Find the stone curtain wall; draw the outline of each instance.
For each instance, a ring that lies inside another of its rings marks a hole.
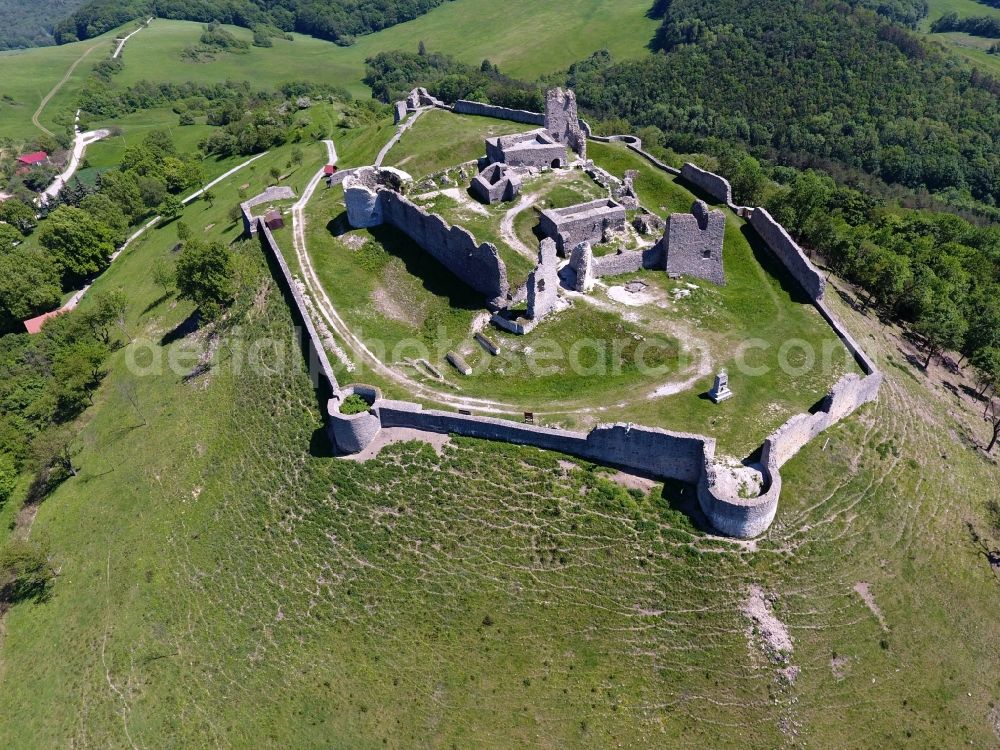
[[[758,498],[728,497],[716,481],[715,442],[710,438],[626,424],[600,425],[588,433],[552,429],[492,418],[425,409],[417,403],[382,400],[372,386],[349,386],[340,393],[302,299],[269,230],[260,223],[262,243],[278,264],[285,288],[291,293],[299,317],[306,323],[312,350],[319,352],[335,394],[328,408],[328,432],[334,444],[344,449],[359,450],[372,441],[382,427],[403,427],[535,446],[645,473],[663,479],[674,479],[696,485],[700,505],[712,525],[725,534],[745,538],[762,534],[774,519],[782,486],[780,467],[813,438],[866,403],[875,400],[883,377],[873,362],[821,301],[826,283],[785,230],[764,209],[740,210],[782,263],[806,290],[813,302],[855,358],[866,376],[851,374],[841,378],[813,413],[796,415],[768,437],[761,448],[761,470],[765,483]],[[392,191],[379,190],[378,206],[369,206],[370,213],[381,210],[417,242],[428,239],[450,257],[448,237],[457,230],[460,238],[454,241],[465,250],[496,249],[487,244],[477,248],[471,234],[457,227],[449,228],[441,217],[429,214]],[[571,265],[578,273],[578,287],[584,279],[647,268],[662,268],[665,262],[663,242],[650,249],[594,258],[589,245],[583,243],[574,248]],[[688,164],[681,174],[692,183],[732,207],[730,186],[724,179]],[[456,112],[541,124],[542,116],[467,102],[468,107],[456,106]],[[352,388],[364,388],[375,394],[372,408],[358,419],[339,414],[339,404]],[[664,171],[678,173],[641,151],[639,139],[624,136],[598,140],[620,140]],[[497,256],[504,284],[506,288],[506,271]]]
[[[322,341],[315,327],[302,294],[270,230],[260,217],[257,221],[257,233],[266,257],[278,269],[277,278],[285,293],[291,297],[293,308],[293,317],[304,326],[303,346],[311,381],[315,387],[325,385],[331,393],[336,393],[339,387],[338,382],[334,374]]]
[[[825,279],[806,257],[802,250],[783,227],[763,208],[753,208],[750,217],[750,223],[771,250],[801,286],[812,300],[817,302],[823,299],[825,288]]]
[[[393,190],[381,190],[377,192],[384,220],[404,233],[461,280],[486,297],[490,306],[501,307],[506,304],[509,286],[505,265],[496,247],[490,243],[477,244],[473,235],[463,227],[451,226],[439,215],[429,213]]]
[[[424,410],[419,404],[399,401],[381,401],[376,406],[383,427],[404,427],[439,433],[446,433],[533,446],[627,468],[659,477],[693,483],[699,481],[704,463],[706,441],[714,445],[712,440],[700,436],[626,424],[600,425],[587,433],[541,427],[500,419],[467,415],[434,410]]]
[[[459,100],[454,103],[453,111],[458,114],[482,116],[541,126],[546,122],[544,114],[514,109],[466,100]]]
[[[732,207],[732,193],[730,183],[725,178],[702,169],[691,163],[684,163],[680,173],[683,178],[719,202]]]

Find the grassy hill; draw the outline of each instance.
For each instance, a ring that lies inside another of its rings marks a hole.
[[[202,24],[159,19],[130,40],[124,52],[125,69],[116,79],[116,85],[128,85],[141,80],[216,83],[230,79],[249,80],[267,89],[291,80],[316,80],[342,86],[358,96],[367,98],[371,93],[362,82],[366,58],[380,51],[399,49],[414,50],[422,39],[430,50],[452,53],[465,62],[477,65],[487,57],[509,75],[531,79],[561,70],[599,48],[608,47],[618,59],[645,55],[657,21],[647,18],[648,0],[614,3],[603,0],[584,0],[540,6],[527,0],[515,0],[502,6],[483,0],[462,0],[448,3],[415,20],[361,38],[355,46],[346,47],[294,33],[292,42],[275,38],[273,48],[252,48],[245,54],[225,54],[210,62],[198,63],[181,58],[183,49],[198,42]],[[70,123],[79,90],[94,64],[111,51],[111,41],[129,26],[90,40],[57,47],[0,54],[0,77],[5,81],[4,92],[12,101],[0,100],[0,135],[25,140],[39,133],[30,118],[42,99],[79,59],[79,64],[40,115],[40,123],[51,130],[62,129]],[[248,42],[252,40],[251,31],[227,25],[229,32]],[[163,124],[174,124],[172,115]]]
[[[889,374],[879,403],[815,441],[786,467],[782,500],[774,527],[753,545],[738,546],[703,534],[686,514],[692,500],[683,488],[638,481],[622,487],[610,472],[531,449],[454,439],[438,453],[420,442],[389,446],[378,461],[360,464],[326,456],[315,397],[303,373],[234,366],[238,355],[269,339],[296,358],[288,309],[253,245],[239,251],[248,268],[237,319],[218,345],[204,333],[173,334],[192,308],[160,294],[145,272],[157,257],[169,258],[175,235],[169,224],[125,255],[97,283],[99,289],[122,285],[129,290],[128,330],[142,341],[115,354],[109,375],[81,423],[76,460],[82,471],[41,505],[31,535],[51,547],[60,573],[49,602],[20,605],[8,613],[0,669],[0,744],[11,749],[43,746],[274,747],[773,747],[802,742],[817,747],[995,745],[997,577],[970,538],[968,524],[991,536],[987,502],[997,500],[998,470],[967,442],[982,437],[974,412],[945,388],[939,373],[926,378],[905,361],[908,344],[898,330],[855,312],[834,293],[829,301]],[[751,584],[774,594],[773,609],[794,639],[789,671],[769,660],[740,610]],[[182,218],[208,236],[232,239],[239,230],[224,218],[239,182],[259,185],[282,151],[219,188],[215,207],[197,201]],[[176,358],[185,349],[195,353],[181,369],[137,377],[124,365]],[[185,380],[199,353],[214,348],[219,358],[206,374]],[[321,161],[318,146],[291,180],[298,186]]]

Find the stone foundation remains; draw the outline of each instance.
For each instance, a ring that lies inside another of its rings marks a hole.
[[[240,206],[245,236],[252,237],[257,233],[257,217],[253,215],[251,209],[257,206],[283,200],[294,200],[297,196],[292,188],[285,186],[272,186],[256,196],[241,203]]]
[[[510,166],[542,168],[549,167],[556,168],[565,166],[567,162],[566,146],[556,141],[544,128],[524,133],[487,138],[485,142],[488,163],[503,163]]]
[[[612,199],[604,198],[564,208],[549,209],[541,212],[540,231],[547,237],[554,239],[559,250],[564,253],[581,242],[599,243],[608,240],[608,234],[624,231],[626,226],[626,209]]]
[[[487,166],[471,180],[470,190],[481,201],[488,204],[510,201],[520,193],[521,185],[521,177],[511,168],[507,165],[502,163],[494,163]]]
[[[671,214],[662,240],[665,244],[666,272],[671,275],[685,275],[706,280],[721,286],[725,284],[723,260],[723,244],[726,220],[725,215],[720,209],[709,210],[704,201],[696,200],[693,205],[691,214]]]
[[[398,169],[366,167],[349,176],[344,182],[345,201],[347,206],[348,221],[356,228],[371,227],[385,223],[400,230],[462,281],[485,296],[489,307],[498,308],[506,305],[510,289],[505,266],[496,247],[490,243],[478,244],[472,234],[462,227],[449,225],[440,215],[430,213],[410,201],[398,191],[402,181]]]

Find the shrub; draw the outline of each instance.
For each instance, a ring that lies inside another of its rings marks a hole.
[[[340,409],[341,413],[347,415],[352,415],[365,412],[370,408],[370,404],[361,396],[357,394],[352,394],[345,399]]]
[[[0,605],[11,604],[30,599],[42,599],[46,594],[54,577],[54,572],[48,559],[48,554],[40,545],[24,540],[11,540],[0,552]]]

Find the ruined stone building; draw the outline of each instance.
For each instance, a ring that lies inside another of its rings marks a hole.
[[[364,167],[349,175],[343,182],[348,221],[354,228],[363,228],[387,224],[400,230],[459,279],[485,296],[487,306],[497,309],[506,305],[510,289],[505,265],[495,245],[488,243],[477,244],[473,235],[463,227],[450,225],[439,215],[431,213],[407,199],[400,191],[410,175],[392,168]]]
[[[556,141],[544,128],[523,133],[485,139],[488,163],[502,163],[513,166],[541,168],[546,167],[558,168],[567,165],[566,146]]]
[[[724,212],[717,209],[709,210],[705,201],[695,200],[690,214],[671,214],[663,239],[667,274],[684,275],[706,280],[719,285],[725,285],[723,258],[723,245],[726,221]]]
[[[564,208],[549,209],[542,212],[539,225],[542,234],[554,240],[560,252],[568,253],[571,248],[582,242],[600,243],[608,240],[611,234],[626,231],[626,212],[624,207],[610,198],[604,198]]]
[[[491,204],[497,202],[511,201],[519,194],[521,186],[521,177],[511,168],[507,165],[502,163],[494,163],[487,166],[471,180],[470,189],[475,196],[484,203]]]

